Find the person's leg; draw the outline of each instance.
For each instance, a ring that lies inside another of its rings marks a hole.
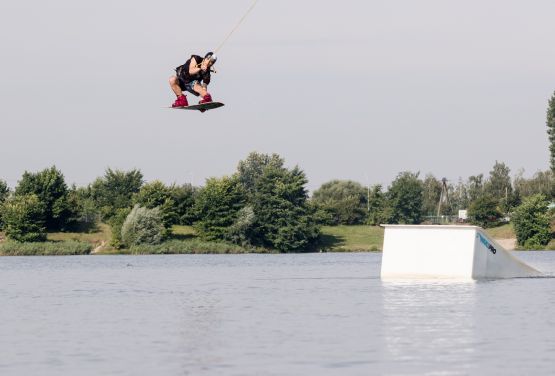
[[[183,94],[183,92],[181,88],[180,89],[179,82],[177,76],[174,75],[169,78],[169,83],[171,88],[178,98],[179,97]]]
[[[201,85],[197,83],[195,83],[194,88],[193,86],[194,91],[198,93],[202,98],[200,102],[198,103],[203,103],[212,102],[212,98],[210,94],[208,93],[205,85]]]
[[[171,76],[169,80],[169,82],[170,86],[177,97],[176,101],[172,104],[172,107],[184,107],[188,106],[188,102],[186,97],[183,93],[183,89],[181,87],[179,83],[179,79],[175,76]]]
[[[201,97],[204,97],[207,93],[206,87],[197,83],[194,84],[193,90],[198,93]]]

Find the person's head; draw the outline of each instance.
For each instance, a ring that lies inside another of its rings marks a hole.
[[[212,52],[208,52],[205,56],[203,62],[204,63],[209,67],[213,66],[217,60],[217,59],[216,55]]]

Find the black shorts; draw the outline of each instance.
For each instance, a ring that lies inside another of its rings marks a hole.
[[[199,96],[199,93],[195,92],[194,89],[195,84],[199,84],[200,83],[196,80],[192,81],[187,83],[183,81],[179,76],[178,78],[178,82],[179,86],[183,91],[187,91],[195,95],[195,96]]]

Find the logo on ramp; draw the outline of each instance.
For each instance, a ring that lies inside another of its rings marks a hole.
[[[479,233],[477,235],[481,243],[491,252],[495,255],[497,251],[493,245],[489,243],[487,239]]]

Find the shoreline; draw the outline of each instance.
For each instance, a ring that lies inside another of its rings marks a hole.
[[[99,255],[143,255],[214,254],[302,254],[325,253],[382,253],[381,247],[374,249],[366,249],[342,247],[323,249],[318,249],[307,251],[281,252],[276,250],[264,249],[254,249],[231,245],[226,245],[229,247],[221,248],[223,244],[214,242],[214,247],[210,247],[211,242],[206,242],[204,247],[196,249],[187,247],[187,250],[172,249],[171,245],[163,243],[157,246],[141,247],[137,249],[129,248],[116,249],[108,245],[104,241],[96,246],[82,242],[73,241],[65,242],[50,241],[41,243],[22,243],[16,244],[4,240],[0,242],[0,256],[55,256],[88,255],[92,256]],[[516,238],[499,238],[494,240],[505,249],[509,251],[528,251],[516,248]],[[74,249],[77,244],[83,246],[76,250],[64,251],[64,247],[69,243]],[[13,250],[5,249],[7,244],[15,244]],[[52,250],[57,246],[61,247],[58,253]],[[83,251],[88,245],[88,251]],[[549,249],[535,251],[549,251]]]
[[[358,225],[322,226],[320,243],[315,248],[305,251],[285,252],[259,247],[241,246],[225,242],[205,241],[198,238],[192,226],[174,226],[171,238],[157,245],[143,245],[126,248],[117,249],[111,246],[111,229],[105,224],[99,223],[96,231],[89,233],[49,233],[47,242],[39,243],[17,243],[7,240],[4,234],[0,233],[0,256],[37,255],[131,255],[154,254],[268,254],[291,253],[367,253],[381,252],[383,245],[383,228],[378,226]],[[521,251],[517,246],[516,238],[511,228],[506,226],[486,230],[495,241],[503,248],[510,251]]]

